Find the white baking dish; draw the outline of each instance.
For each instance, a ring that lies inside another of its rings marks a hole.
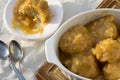
[[[74,26],[80,24],[84,24],[82,25],[86,24],[91,21],[100,17],[111,14],[115,16],[115,19],[118,24],[120,23],[120,10],[118,9],[110,9],[104,8],[106,9],[96,9],[84,12],[74,16],[61,25],[60,27],[54,35],[45,42],[45,50],[47,61],[54,64],[58,66],[65,75],[71,80],[89,80],[89,79],[78,75],[72,72],[63,66],[60,61],[58,55],[59,55],[58,48],[58,44],[61,37],[67,30]]]

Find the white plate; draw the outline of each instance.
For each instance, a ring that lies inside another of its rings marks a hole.
[[[54,15],[51,20],[48,24],[49,25],[45,25],[47,26],[45,27],[43,32],[42,35],[38,34],[30,35],[26,35],[21,31],[17,29],[17,30],[12,28],[12,25],[11,20],[13,17],[13,10],[15,5],[18,0],[9,0],[8,4],[6,6],[5,11],[4,9],[3,19],[7,29],[9,31],[13,34],[24,39],[37,40],[35,39],[39,40],[37,39],[42,40],[43,40],[49,37],[56,31],[60,24],[62,20],[63,16],[63,9],[61,3],[60,4],[59,0],[47,0],[48,2],[48,4],[50,8],[50,15],[53,16]]]

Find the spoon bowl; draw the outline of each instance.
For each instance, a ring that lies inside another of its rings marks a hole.
[[[21,47],[17,41],[13,40],[12,40],[9,45],[9,50],[11,59],[15,62],[21,61],[23,57],[23,51]]]
[[[5,60],[8,58],[9,54],[8,48],[6,44],[2,41],[0,41],[0,58],[1,58]]]

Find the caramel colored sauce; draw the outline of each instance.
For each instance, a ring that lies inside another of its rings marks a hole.
[[[23,33],[28,35],[31,34],[38,34],[36,33],[41,34],[42,34],[43,31],[45,26],[48,24],[50,19],[49,18],[44,22],[39,21],[41,20],[34,20],[34,18],[35,17],[24,14],[20,13],[19,10],[21,6],[22,5],[23,5],[26,0],[18,0],[18,1],[15,7],[14,8],[14,12],[13,10],[14,17],[12,19],[12,25],[13,29],[20,29]]]

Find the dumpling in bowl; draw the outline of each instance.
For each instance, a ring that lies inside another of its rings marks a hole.
[[[91,55],[83,55],[79,54],[81,55],[72,58],[71,69],[71,71],[75,73],[88,78],[93,78],[91,79],[98,77],[100,74],[97,62],[94,55],[90,54]]]
[[[65,53],[70,54],[75,54],[80,53],[87,49],[91,46],[92,46],[92,42],[93,44],[92,40],[93,42],[92,37],[90,33],[87,29],[87,28],[82,25],[78,25],[78,26],[73,27],[70,29],[64,34],[63,35],[60,40],[59,45],[60,50]]]
[[[97,20],[94,21],[86,25],[88,29],[94,37],[95,38],[94,42],[96,43],[104,39],[109,38],[113,38],[113,39],[117,38],[118,34],[116,24],[113,22],[115,21],[115,17],[113,15],[109,15],[107,16],[106,16]]]
[[[113,63],[117,61],[120,61],[120,42],[116,40],[111,39],[113,38],[110,38],[106,39],[102,41],[101,41],[97,44],[95,48],[92,49],[92,51],[93,53],[100,62],[104,62]]]
[[[113,64],[106,64],[108,65],[104,66],[103,71],[105,80],[119,80],[120,78],[120,63],[115,63]]]

